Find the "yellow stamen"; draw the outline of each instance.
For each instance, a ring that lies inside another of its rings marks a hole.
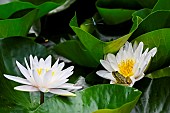
[[[39,76],[40,74],[41,76],[42,70],[42,68],[38,68],[40,69],[36,69],[36,70]]]
[[[55,74],[54,70],[52,73],[52,76],[56,75]]]
[[[127,60],[122,60],[118,65],[119,69],[119,73],[123,75],[125,77],[129,77],[133,75],[134,73],[133,74],[133,69],[135,62],[133,59],[125,59]]]

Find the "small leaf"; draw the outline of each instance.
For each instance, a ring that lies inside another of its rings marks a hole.
[[[158,70],[155,71],[146,75],[146,77],[153,79],[156,78],[166,77],[170,77],[170,67],[168,67]]]

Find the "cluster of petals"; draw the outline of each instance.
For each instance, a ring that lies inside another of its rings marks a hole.
[[[74,96],[76,95],[68,90],[72,90],[79,89],[81,88],[81,86],[77,86],[73,84],[69,83],[67,83],[69,79],[68,79],[73,73],[74,66],[71,66],[65,69],[63,69],[65,65],[65,63],[63,62],[59,63],[59,59],[55,62],[53,66],[51,66],[51,60],[52,58],[50,54],[45,60],[42,57],[39,61],[36,55],[34,58],[32,55],[30,55],[29,60],[30,62],[28,63],[25,57],[25,60],[26,68],[17,61],[16,62],[17,66],[22,74],[25,78],[4,74],[5,77],[16,82],[23,84],[24,85],[18,86],[17,85],[14,89],[16,90],[32,92],[37,91],[54,93],[55,94],[65,96]]]
[[[110,53],[106,55],[104,60],[100,60],[100,62],[105,69],[106,70],[100,70],[95,73],[98,75],[106,79],[109,79],[111,84],[114,84],[119,83],[118,79],[126,79],[121,81],[131,80],[130,81],[130,83],[126,84],[127,83],[123,83],[129,86],[133,86],[135,82],[139,80],[144,77],[144,73],[152,57],[156,54],[157,50],[157,48],[152,48],[149,52],[149,48],[148,47],[145,51],[143,50],[144,46],[143,42],[138,43],[140,44],[134,43],[133,47],[132,44],[128,42],[126,42],[124,46],[120,48],[120,49],[116,55]],[[116,73],[118,73],[118,76],[115,76]]]

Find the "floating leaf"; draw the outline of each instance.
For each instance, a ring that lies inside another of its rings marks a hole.
[[[92,59],[94,58],[89,54],[88,50],[86,50],[80,42],[76,40],[72,40],[68,41],[58,44],[53,48],[55,52],[56,50],[57,54],[59,54],[69,59],[75,63],[76,63],[83,66],[92,67],[96,67],[98,64],[99,63],[94,60],[96,59]]]
[[[151,8],[152,9],[157,2],[159,0],[136,0],[142,7],[147,8]]]
[[[106,111],[118,111],[116,112],[113,113],[120,113],[119,111],[122,111],[122,113],[129,113],[133,107],[136,103],[141,94],[141,92],[133,88],[129,87],[122,86],[118,85],[113,85],[107,84],[109,85],[101,85],[93,86],[82,91],[78,92],[76,92],[77,97],[67,97],[55,96],[46,101],[46,102],[39,107],[38,108],[34,113],[52,113],[55,111],[57,111],[57,113],[63,113],[63,111],[66,113],[71,113],[69,112],[78,113],[90,113],[95,112],[93,113],[98,113],[101,111],[99,109]],[[98,110],[100,111],[96,111],[97,110]]]
[[[136,10],[133,10],[139,7],[139,6],[135,0],[107,0],[108,1],[104,0],[97,0],[96,5],[96,7],[99,13],[102,17],[105,23],[109,25],[111,25],[118,24],[131,19],[132,17],[132,13]]]
[[[168,0],[158,0],[158,1],[154,7],[152,11],[153,12],[159,10],[170,10],[170,1]]]
[[[170,67],[168,67],[158,70],[155,71],[146,75],[146,77],[153,79],[156,78],[166,77],[170,77]]]
[[[134,109],[133,109],[131,113],[169,113],[170,111],[170,93],[170,89],[169,85],[170,77],[165,77],[163,78],[153,79],[145,78],[135,83],[135,87],[142,91],[143,92],[137,104]]]
[[[27,14],[20,18],[12,19],[10,19],[0,20],[0,38],[4,38],[14,36],[25,36],[27,35],[30,28],[35,20],[35,18],[37,14],[38,10],[36,9],[34,10],[33,10]]]
[[[157,12],[153,12],[146,17],[138,26],[138,27],[134,32],[130,38],[130,39],[134,39],[139,36],[145,33],[155,30],[165,28],[169,28],[170,26],[170,22],[169,24],[170,18],[170,11],[155,11]]]
[[[13,14],[18,11],[24,10],[32,8],[37,8],[39,11],[37,15],[36,14],[36,19],[38,19],[46,14],[53,9],[61,5],[62,5],[63,2],[59,3],[51,2],[46,2],[39,5],[35,5],[31,3],[27,2],[15,1],[16,2],[12,2],[5,4],[1,4],[0,7],[1,12],[0,13],[0,18],[2,19],[6,19],[8,18]]]
[[[152,60],[152,61],[149,67],[149,71],[153,71],[160,68],[164,66],[169,66],[170,62],[170,45],[169,47],[170,41],[170,28],[163,28],[165,29],[154,30],[156,31],[149,32],[140,36],[133,41],[135,41],[140,42],[141,40],[144,44],[145,46],[146,47],[144,48],[149,47],[150,49],[154,47],[158,47],[156,48],[158,49],[156,54]]]

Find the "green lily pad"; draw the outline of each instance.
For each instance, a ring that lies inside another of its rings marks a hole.
[[[133,18],[132,17],[133,25],[130,31],[134,31],[143,20],[145,18],[151,13],[151,9],[146,8],[136,11],[132,14]]]
[[[122,113],[129,113],[136,103],[141,94],[141,92],[133,88],[129,87],[122,86],[118,85],[112,85],[108,84],[106,85],[101,85],[93,86],[82,91],[78,92],[76,92],[77,97],[67,97],[55,96],[46,101],[46,102],[37,108],[38,109],[33,112],[36,113],[53,113],[57,111],[57,113],[63,113],[63,111],[66,113],[71,113],[69,112],[78,113],[102,113],[99,111],[106,111],[105,113],[108,111],[117,111],[113,113],[121,113],[118,111],[122,111]]]
[[[152,12],[159,10],[170,10],[170,1],[168,0],[158,0],[158,1],[154,7],[153,6]]]
[[[156,71],[154,70],[159,69],[166,66],[169,66],[170,62],[170,45],[169,47],[170,39],[170,28],[163,28],[165,29],[154,30],[156,31],[149,32],[138,37],[133,41],[135,41],[140,42],[141,40],[144,44],[145,46],[146,47],[144,48],[149,47],[150,49],[154,47],[157,47],[157,52],[153,59],[152,60],[152,61],[149,67],[148,71]]]
[[[162,77],[164,78],[153,79],[145,78],[135,83],[135,87],[142,91],[143,92],[137,104],[134,109],[133,109],[131,113],[169,113],[170,111],[170,93],[170,89],[169,85],[170,77]]]
[[[168,67],[158,70],[155,71],[146,75],[146,77],[153,79],[157,78],[166,77],[170,77],[170,67]]]
[[[80,41],[89,52],[88,54],[93,57],[95,61],[99,63],[99,60],[103,58],[103,47],[105,43],[95,37],[89,33],[79,28],[77,22],[76,16],[74,17],[73,18],[70,23],[70,27],[71,27],[78,37]]]
[[[111,25],[118,24],[131,19],[132,18],[132,14],[138,6],[137,2],[134,0],[125,0],[127,1],[123,0],[97,0],[96,5],[96,7],[99,13],[102,17],[105,23],[109,25]]]
[[[158,0],[135,0],[144,8],[148,8],[152,9],[154,7]]]
[[[76,40],[70,40],[65,42],[64,42],[56,45],[53,49],[53,50],[57,52],[57,54],[61,55],[69,59],[75,63],[76,63],[83,66],[90,67],[96,67],[98,64],[99,63],[94,60],[96,59],[92,59],[94,58],[89,54],[88,50],[86,50],[80,42]]]
[[[63,2],[59,3],[51,2],[45,2],[39,5],[35,5],[31,3],[27,2],[16,1],[12,2],[5,4],[1,4],[0,7],[1,12],[0,13],[0,18],[2,19],[6,19],[8,18],[13,14],[18,11],[25,10],[23,9],[37,8],[39,11],[37,15],[36,14],[36,19],[38,19],[46,14],[53,9],[58,7],[59,6],[63,4]]]
[[[140,21],[140,25],[139,23],[138,27],[134,32],[130,38],[130,39],[134,39],[139,36],[143,34],[151,31],[160,29],[165,28],[169,28],[170,26],[170,22],[169,24],[170,18],[170,11],[157,11],[150,13],[146,18],[145,17],[141,23]]]
[[[76,34],[78,36],[79,40],[76,40],[67,42],[67,41],[62,44],[59,44],[55,46],[54,50],[59,54],[67,58],[80,65],[84,66],[93,67],[97,67],[100,62],[100,59],[103,59],[104,55],[105,54],[112,52],[110,53],[116,53],[126,42],[133,32],[133,31],[130,33],[115,40],[109,42],[105,42],[98,39],[86,31],[85,31],[78,27],[77,20],[76,16],[71,20],[70,25],[70,26]],[[69,53],[70,50],[74,52],[73,53]]]
[[[29,33],[28,32],[32,25],[35,20],[36,14],[37,16],[38,10],[36,9],[34,10],[33,10],[27,14],[20,18],[12,19],[10,19],[0,20],[0,38],[4,38],[14,36],[25,36]]]

